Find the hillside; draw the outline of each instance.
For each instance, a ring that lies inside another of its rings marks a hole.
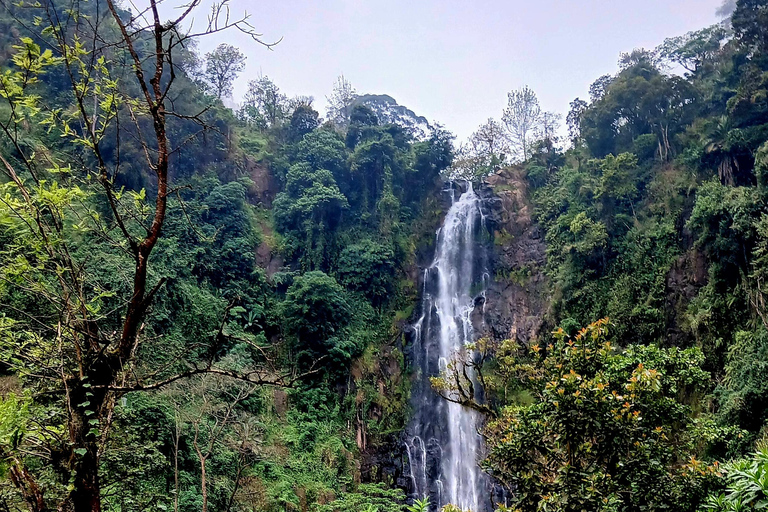
[[[566,118],[568,137],[528,87],[513,91],[499,121],[491,119],[460,145],[449,131],[383,94],[359,94],[340,76],[322,116],[310,96],[287,97],[268,76],[252,80],[238,109],[225,107],[246,55],[227,43],[202,56],[185,27],[197,4],[175,21],[135,13],[111,0],[89,0],[70,5],[56,0],[33,5],[0,3],[0,353],[0,503],[6,511],[227,511],[391,512],[462,509],[514,511],[759,510],[768,505],[766,427],[768,420],[768,315],[763,291],[768,262],[768,1],[739,0],[723,23],[666,40],[659,48],[622,54],[617,72],[596,79],[588,100],[575,99]],[[259,40],[254,28],[222,11],[206,32],[240,30]]]

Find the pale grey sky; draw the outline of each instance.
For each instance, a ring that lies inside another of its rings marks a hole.
[[[283,40],[270,52],[234,31],[199,42],[203,53],[223,41],[239,46],[248,57],[245,71],[236,83],[234,100],[241,98],[248,80],[262,73],[270,77],[287,95],[314,95],[318,109],[324,114],[326,98],[337,76],[343,73],[360,93],[387,93],[417,113],[442,124],[463,139],[488,117],[500,118],[509,91],[527,84],[535,90],[544,109],[566,114],[569,102],[577,96],[586,97],[589,84],[602,74],[615,72],[619,53],[638,47],[653,48],[667,38],[718,22],[715,11],[723,0],[547,0],[525,1],[390,0],[381,1],[327,0],[231,0],[233,13],[248,10],[252,23],[267,41]]]

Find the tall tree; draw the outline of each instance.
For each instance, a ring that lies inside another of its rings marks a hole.
[[[238,48],[227,43],[223,43],[211,52],[206,53],[206,64],[204,76],[218,98],[221,99],[232,95],[234,79],[244,70],[246,57]]]
[[[570,139],[573,141],[577,140],[581,135],[581,117],[588,106],[587,102],[576,97],[570,104],[570,108],[566,118],[566,123]]]
[[[8,462],[11,479],[30,511],[99,512],[102,508],[102,483],[99,469],[120,397],[129,392],[156,389],[190,375],[215,372],[256,383],[275,382],[283,378],[273,367],[239,371],[217,365],[215,349],[195,365],[177,359],[167,368],[143,368],[138,356],[154,342],[147,334],[147,312],[166,281],[150,273],[150,262],[163,235],[168,209],[170,156],[180,148],[170,140],[168,120],[189,119],[205,130],[208,126],[202,113],[186,113],[169,106],[182,77],[173,60],[194,37],[235,27],[259,41],[246,18],[230,19],[226,2],[214,3],[208,26],[199,33],[185,32],[183,27],[200,2],[192,0],[174,20],[162,21],[158,0],[151,0],[142,15],[131,17],[112,0],[107,0],[108,12],[91,18],[89,23],[76,23],[79,11],[63,10],[48,1],[37,5],[42,32],[37,39],[52,47],[44,51],[30,38],[23,38],[12,70],[2,75],[7,121],[2,123],[4,142],[14,148],[12,155],[0,157],[6,180],[0,210],[0,223],[15,236],[0,252],[0,273],[4,287],[38,305],[39,315],[11,308],[0,320],[0,337],[5,362],[29,388],[10,425],[13,434],[0,440],[0,455]],[[145,190],[124,192],[115,185],[121,164],[119,141],[127,138],[129,125],[145,156],[144,171],[155,180],[148,202]],[[68,82],[69,109],[48,109],[37,92],[44,72],[54,69]],[[27,137],[42,126],[74,146],[74,152],[40,147],[46,155],[28,150]],[[95,268],[90,252],[80,245],[83,240],[94,240],[109,250],[108,264]],[[110,60],[130,62],[128,77],[119,83]],[[215,346],[227,338],[224,322],[208,342]],[[42,413],[33,420],[24,411],[32,410]],[[108,297],[120,297],[112,306],[106,307]],[[109,284],[97,278],[109,273]]]
[[[768,2],[765,0],[738,0],[731,19],[734,32],[740,41],[759,53],[764,54],[768,51]]]
[[[326,97],[328,103],[327,112],[329,120],[339,127],[344,129],[349,123],[351,113],[358,95],[351,83],[341,74],[335,82],[331,95]]]
[[[508,103],[502,117],[503,122],[509,133],[513,146],[517,153],[524,161],[530,157],[530,149],[536,130],[540,127],[542,119],[542,112],[535,92],[527,86],[521,89],[508,92]]]
[[[727,31],[720,23],[697,31],[688,32],[684,35],[666,39],[662,45],[656,50],[662,59],[681,66],[691,73],[698,71],[705,63],[712,61],[720,50],[722,42],[727,38]]]
[[[268,76],[260,76],[259,79],[248,81],[248,89],[245,95],[243,109],[243,114],[258,126],[268,127],[272,127],[285,118],[288,108],[288,100],[287,96],[283,94],[275,83]]]

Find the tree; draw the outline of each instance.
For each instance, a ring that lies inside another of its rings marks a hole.
[[[492,166],[503,165],[510,152],[508,139],[504,133],[502,125],[490,117],[485,123],[480,126],[470,137],[470,142],[476,154],[482,155],[492,163]]]
[[[342,129],[346,128],[349,123],[351,113],[358,95],[356,91],[349,81],[341,74],[334,83],[332,95],[326,97],[328,104],[327,111],[328,119],[338,127]]]
[[[338,272],[341,283],[353,290],[363,293],[377,304],[385,300],[393,290],[393,282],[396,268],[394,252],[389,248],[368,239],[347,247],[342,251],[338,262],[339,268]]]
[[[576,98],[570,104],[570,108],[566,118],[566,124],[568,129],[568,133],[571,140],[575,141],[581,137],[581,118],[588,105],[586,101]]]
[[[658,70],[660,63],[660,59],[658,54],[654,51],[647,50],[644,48],[636,48],[629,52],[621,52],[619,59],[619,67],[622,72],[630,68],[642,68],[654,70]]]
[[[499,169],[505,164],[512,153],[509,142],[509,138],[502,125],[490,117],[486,122],[479,127],[469,138],[468,142],[459,148],[458,155],[448,172],[452,179],[466,179],[472,181],[486,176]]]
[[[231,436],[237,423],[248,423],[239,410],[256,389],[253,385],[223,381],[219,376],[204,375],[191,379],[192,389],[188,389],[183,404],[177,404],[182,419],[192,428],[192,445],[200,466],[201,480],[202,512],[207,512],[209,505],[209,470],[208,463],[212,456],[223,449],[227,436]],[[246,436],[239,440],[244,443],[250,441]],[[235,489],[230,499],[234,499]],[[236,479],[241,475],[237,474]]]
[[[276,84],[268,76],[260,76],[259,79],[248,81],[248,89],[245,95],[242,109],[242,113],[253,123],[262,128],[270,128],[275,126],[287,116],[288,106],[289,108],[287,95],[282,94]]]
[[[503,122],[510,135],[512,144],[518,155],[524,161],[530,157],[530,148],[537,129],[540,127],[542,112],[537,97],[533,90],[526,86],[524,88],[508,93],[508,103],[502,117]]]
[[[221,99],[232,95],[234,81],[245,66],[246,56],[236,47],[225,43],[221,43],[211,52],[206,53],[205,57],[206,61],[206,65],[204,74],[205,78],[212,88],[217,98]]]
[[[607,90],[609,85],[613,82],[614,78],[611,74],[603,75],[597,79],[590,85],[589,91],[590,101],[595,102],[603,98]]]
[[[282,307],[282,311],[287,331],[298,338],[303,345],[317,355],[322,355],[327,351],[323,349],[331,338],[339,332],[349,321],[352,312],[344,290],[334,278],[320,271],[311,271],[297,277],[287,291]]]
[[[666,39],[662,45],[656,50],[661,58],[681,66],[691,73],[697,72],[704,64],[712,61],[721,49],[721,43],[727,36],[727,31],[719,24],[696,31],[689,32],[685,35]]]
[[[694,107],[698,92],[684,78],[664,75],[656,68],[654,59],[645,52],[639,50],[626,56],[626,66],[616,77],[611,79],[600,94],[580,116],[580,131],[593,154],[598,157],[631,150],[635,140],[644,134],[655,134],[658,142],[658,154],[663,161],[673,155],[675,136],[685,128],[694,112]]]
[[[285,191],[276,196],[273,207],[276,225],[282,232],[292,236],[292,241],[299,246],[303,266],[308,269],[324,269],[329,257],[328,236],[332,234],[338,225],[342,214],[349,206],[346,198],[339,189],[331,172],[325,169],[314,170],[309,163],[303,162],[291,167],[288,172]]]
[[[541,116],[541,123],[537,135],[537,139],[535,143],[535,150],[537,154],[545,156],[550,159],[554,158],[560,138],[557,134],[562,117],[560,114],[549,112],[543,112]]]
[[[768,3],[764,0],[738,0],[734,11],[731,18],[732,27],[737,38],[748,47],[759,54],[764,54],[768,53]]]
[[[670,502],[680,510],[694,511],[718,467],[696,460],[698,443],[724,438],[728,431],[718,429],[704,419],[696,419],[690,407],[680,399],[686,394],[705,387],[710,377],[701,367],[704,355],[697,349],[664,349],[654,346],[631,346],[622,351],[608,341],[609,321],[599,320],[570,337],[561,329],[555,332],[553,341],[546,346],[535,344],[523,348],[510,341],[503,344],[497,358],[504,385],[519,386],[516,392],[528,395],[532,399],[505,408],[497,419],[490,422],[486,431],[489,453],[483,465],[511,490],[514,507],[522,511],[570,511],[659,510]]]
[[[325,169],[331,171],[336,179],[345,178],[347,164],[346,159],[345,145],[340,135],[334,131],[324,130],[316,130],[305,135],[303,139],[297,144],[295,156],[298,160],[310,164],[314,170]]]
[[[215,3],[207,28],[196,34],[181,29],[199,2],[191,2],[175,20],[161,21],[156,0],[150,0],[146,16],[130,17],[111,0],[107,0],[108,14],[74,26],[59,21],[61,12],[49,2],[39,6],[40,40],[52,47],[44,51],[30,38],[24,38],[14,61],[15,70],[2,74],[3,100],[8,103],[9,121],[2,124],[5,142],[15,149],[8,157],[0,156],[5,177],[0,213],[3,230],[14,233],[13,242],[2,247],[0,266],[4,289],[38,306],[34,316],[12,308],[0,318],[0,339],[7,367],[24,381],[28,393],[16,411],[35,410],[40,416],[19,418],[12,437],[0,446],[15,485],[31,512],[54,509],[78,512],[101,512],[102,486],[99,469],[112,426],[116,404],[126,392],[153,390],[185,377],[201,373],[219,373],[258,383],[281,381],[285,376],[253,369],[240,373],[215,365],[215,351],[197,367],[179,359],[168,368],[143,368],[139,356],[153,344],[146,331],[147,312],[167,280],[151,274],[150,263],[164,231],[168,209],[170,156],[180,148],[169,141],[169,119],[189,119],[202,129],[207,127],[201,113],[188,114],[168,107],[176,87],[184,81],[172,58],[196,36],[235,27],[258,40],[244,18],[224,20],[225,3]],[[121,161],[109,154],[110,139],[126,139],[123,127],[131,125],[145,157],[144,170],[155,181],[147,202],[147,191],[124,191],[115,185]],[[37,93],[43,74],[56,68],[67,83],[68,109],[47,108]],[[73,151],[44,148],[45,158],[28,148],[25,137],[42,128],[75,146]],[[100,242],[111,250],[108,268],[91,268],[91,255],[82,245],[83,240]],[[131,64],[125,82],[115,81],[110,59],[125,59]],[[227,337],[224,323],[208,342],[221,344]],[[68,10],[62,14],[75,19],[80,13]],[[96,277],[111,273],[111,284]],[[108,27],[95,35],[102,23]],[[110,297],[120,297],[109,307]]]
[[[301,140],[303,136],[311,132],[319,126],[319,115],[317,111],[313,109],[311,105],[302,102],[294,109],[291,115],[289,124],[287,128],[287,137],[290,142],[297,142]]]

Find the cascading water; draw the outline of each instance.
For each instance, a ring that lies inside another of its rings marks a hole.
[[[418,498],[429,497],[433,511],[449,503],[474,512],[490,510],[491,484],[477,464],[482,457],[483,443],[478,431],[481,419],[478,412],[441,398],[430,386],[429,377],[437,376],[466,344],[474,341],[471,317],[475,307],[475,297],[484,293],[488,276],[485,253],[479,239],[484,227],[480,199],[469,183],[465,192],[456,201],[454,187],[450,189],[452,204],[437,235],[436,251],[433,263],[424,272],[421,316],[413,327],[413,358],[417,373],[412,392],[414,414],[406,444],[413,495]]]

